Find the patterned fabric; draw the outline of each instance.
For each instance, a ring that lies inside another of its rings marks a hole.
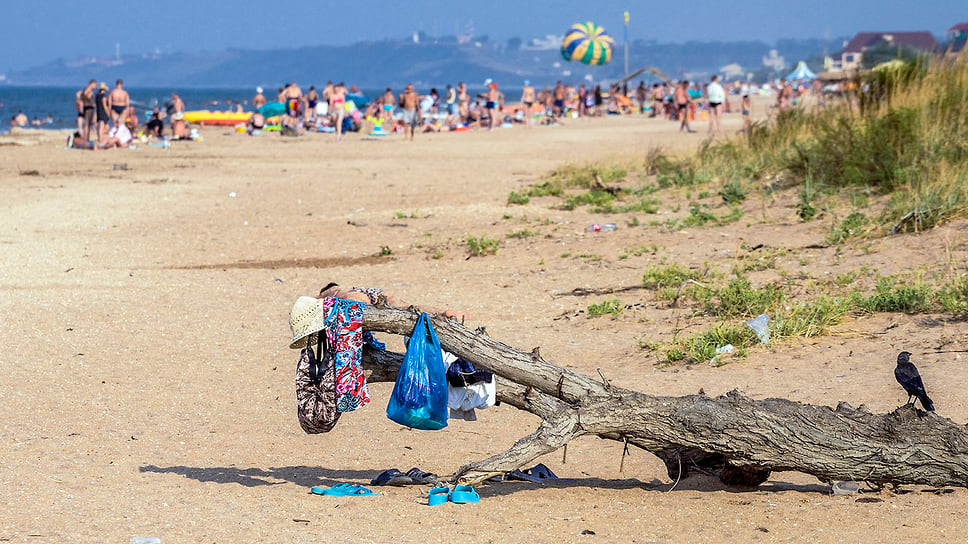
[[[364,294],[368,297],[370,304],[375,304],[379,296],[383,291],[383,289],[377,288],[367,288],[353,287],[349,290],[352,292],[358,292]],[[363,336],[364,343],[377,350],[385,350],[385,343],[378,341],[370,331],[364,331]]]
[[[324,301],[326,332],[329,345],[334,351],[336,400],[338,412],[352,411],[367,405],[370,401],[362,366],[362,355],[363,335],[362,322],[364,303],[327,296]]]
[[[304,348],[301,352],[297,365],[296,380],[297,417],[301,427],[308,434],[326,433],[333,429],[337,423],[341,414],[337,409],[335,377],[333,366],[329,365],[324,371],[321,382],[315,382],[312,378],[310,368],[312,348]],[[315,341],[315,334],[309,337],[311,343]]]
[[[376,304],[377,300],[379,296],[384,290],[379,288],[353,287],[349,290],[352,292],[356,292],[364,294],[369,298],[371,304]]]

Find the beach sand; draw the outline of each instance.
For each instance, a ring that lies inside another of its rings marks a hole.
[[[673,483],[655,456],[633,448],[622,466],[622,444],[588,436],[540,459],[566,481],[545,485],[518,482],[479,485],[480,504],[426,507],[425,487],[377,488],[383,497],[335,498],[311,495],[308,488],[346,481],[365,484],[384,469],[417,467],[442,474],[504,450],[539,424],[537,417],[504,405],[480,412],[478,422],[453,421],[441,432],[409,431],[389,421],[383,412],[392,384],[371,384],[372,405],[345,416],[329,435],[305,436],[295,418],[293,379],[297,352],[289,350],[288,312],[297,296],[314,294],[326,282],[387,288],[407,301],[466,310],[494,338],[527,352],[539,345],[546,360],[626,388],[662,395],[722,394],[735,388],[754,398],[778,397],[833,406],[841,401],[889,412],[907,399],[891,375],[897,351],[911,350],[941,415],[963,424],[968,418],[964,356],[932,352],[963,349],[967,323],[932,315],[853,315],[830,336],[757,348],[719,368],[704,364],[666,366],[640,342],[668,341],[676,328],[695,333],[710,320],[688,318],[645,289],[617,294],[630,307],[617,318],[586,318],[586,306],[615,296],[569,296],[574,288],[641,286],[644,268],[662,261],[727,268],[744,244],[794,250],[778,258],[791,283],[867,267],[888,275],[947,262],[961,268],[968,252],[962,222],[925,232],[821,249],[830,221],[799,222],[795,214],[796,193],[752,194],[738,223],[671,231],[647,222],[672,218],[675,201],[664,200],[660,215],[637,214],[642,226],[627,226],[634,214],[605,215],[556,209],[557,199],[536,199],[524,206],[507,205],[507,197],[562,164],[640,155],[659,145],[667,150],[692,149],[702,141],[706,123],[693,124],[700,134],[680,134],[675,123],[635,116],[570,122],[562,127],[419,135],[414,143],[350,135],[339,145],[329,136],[248,138],[217,127],[204,130],[205,142],[102,152],[66,150],[61,137],[15,134],[0,143],[38,141],[37,145],[0,145],[0,412],[0,542],[126,542],[134,536],[159,537],[165,542],[899,542],[965,539],[968,490],[941,493],[914,486],[862,496],[830,496],[828,485],[802,473],[776,473],[756,491],[732,490],[704,476]],[[467,235],[500,240],[497,255],[467,258]],[[586,233],[585,225],[615,220],[617,232]],[[775,279],[777,268],[751,273],[756,282]],[[379,335],[400,352],[400,338]],[[735,113],[725,123],[733,131],[741,121]],[[688,211],[688,197],[682,192],[680,216]]]

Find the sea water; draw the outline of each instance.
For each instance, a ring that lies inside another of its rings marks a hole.
[[[59,87],[25,87],[0,85],[0,134],[9,131],[11,118],[21,111],[32,121],[35,117],[43,121],[50,114],[53,118],[52,123],[32,128],[51,129],[76,129],[75,95],[83,86],[75,88]],[[126,87],[132,102],[142,120],[147,120],[154,106],[159,106],[163,111],[166,103],[171,101],[171,92],[177,93],[184,102],[186,111],[199,110],[210,110],[219,111],[234,110],[235,103],[241,103],[246,112],[253,110],[251,101],[255,94],[255,88],[186,88]],[[509,90],[503,89],[507,101],[520,100],[520,89]],[[371,99],[379,97],[383,90],[363,90],[363,94]],[[277,89],[264,89],[264,96],[271,102],[277,95]],[[429,94],[429,89],[416,89],[420,95]],[[444,94],[447,87],[437,87],[438,93]],[[395,95],[401,93],[403,89],[394,89]],[[477,91],[471,89],[472,100]],[[107,82],[110,90],[113,86],[112,82]],[[317,86],[317,91],[321,92],[323,86]],[[304,86],[303,92],[308,92],[308,86]]]

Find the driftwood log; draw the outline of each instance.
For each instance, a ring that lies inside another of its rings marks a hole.
[[[874,484],[913,484],[968,487],[968,429],[949,420],[905,405],[887,414],[873,414],[864,407],[854,408],[842,401],[835,409],[775,398],[752,400],[736,390],[715,399],[702,394],[679,397],[655,396],[615,387],[543,360],[537,347],[528,354],[489,338],[483,329],[473,331],[442,317],[430,317],[443,348],[497,375],[497,400],[534,414],[543,420],[535,432],[518,440],[508,451],[462,466],[455,474],[462,481],[475,483],[519,468],[583,435],[593,435],[633,445],[657,455],[665,464],[670,478],[677,480],[695,471],[718,476],[726,485],[755,486],[765,482],[772,471],[798,471],[816,476],[821,481],[864,481]],[[398,309],[380,303],[365,307],[364,329],[407,336],[412,330],[419,314],[411,309]],[[364,355],[364,368],[372,373],[369,381],[393,381],[403,357],[399,353],[368,351]]]

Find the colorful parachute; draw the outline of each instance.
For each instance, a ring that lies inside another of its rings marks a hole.
[[[565,35],[561,47],[561,53],[563,58],[568,61],[579,61],[585,64],[594,65],[600,65],[607,64],[611,59],[614,40],[606,33],[602,27],[590,22],[574,24]]]

